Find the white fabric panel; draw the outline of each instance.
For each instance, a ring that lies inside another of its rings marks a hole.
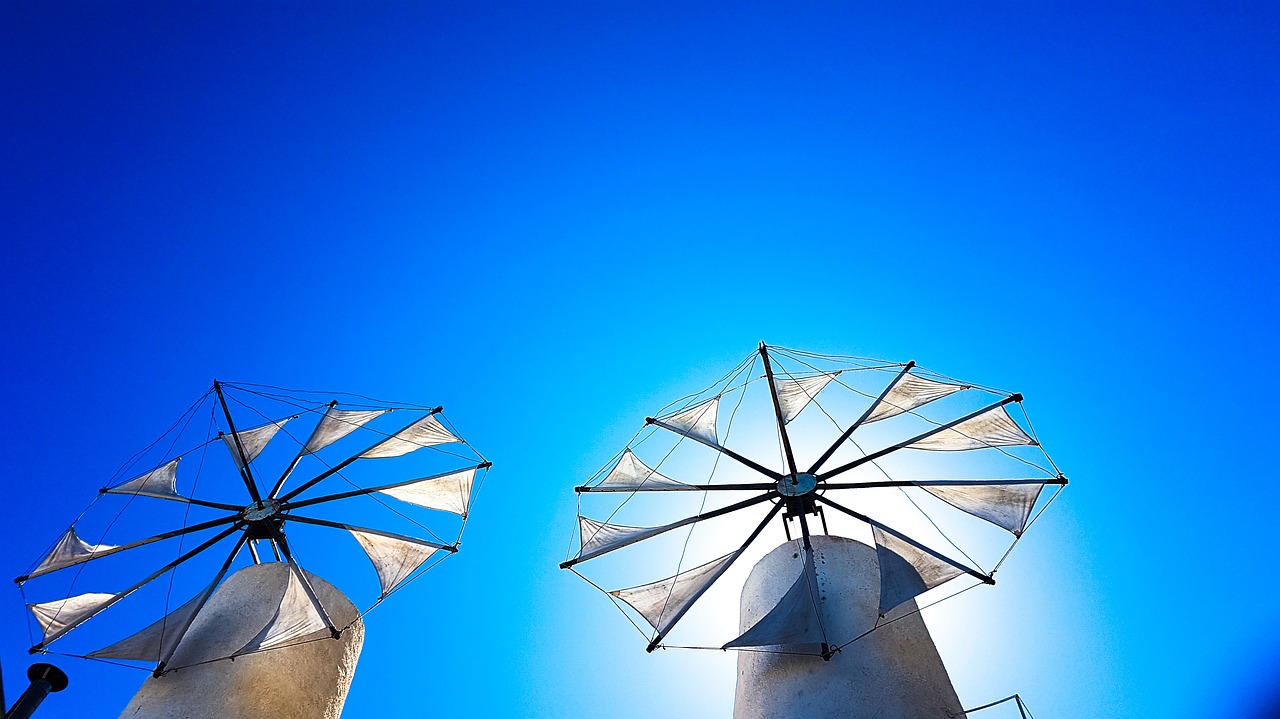
[[[880,572],[881,587],[879,612],[883,616],[896,607],[926,591],[966,572],[966,570],[899,538],[877,526],[872,526]]]
[[[428,415],[360,455],[361,458],[385,458],[401,456],[425,447],[459,441],[460,440],[451,433],[432,415]]]
[[[251,462],[261,453],[268,443],[291,418],[287,418],[278,422],[269,423],[261,426],[245,430],[241,430],[233,434],[225,433],[219,435],[228,448],[237,466],[243,469],[245,462]],[[237,435],[245,453],[243,463],[236,442]]]
[[[1035,442],[1017,425],[1002,404],[966,421],[906,446],[906,448],[936,451],[958,451],[1000,446],[1031,445]]]
[[[817,652],[826,640],[818,614],[820,604],[816,573],[811,553],[805,551],[805,559],[799,577],[775,607],[738,638],[726,644],[721,648],[766,647],[787,647],[786,651]]]
[[[805,378],[795,379],[774,377],[774,386],[782,412],[784,424],[788,423],[796,417],[839,372],[832,372]]]
[[[43,643],[48,644],[61,636],[92,616],[107,603],[114,599],[118,595],[103,593],[87,593],[60,600],[27,605],[41,627],[43,634]]]
[[[79,538],[73,526],[67,530],[52,550],[30,574],[29,577],[37,577],[80,562],[92,557],[94,554],[116,548],[115,545],[101,544],[96,545],[88,543]]]
[[[185,633],[185,628],[189,627],[194,614],[199,610],[216,587],[216,584],[211,584],[193,598],[161,619],[140,631],[105,648],[89,653],[88,657],[158,662],[171,655]]]
[[[314,453],[350,434],[375,418],[386,412],[386,410],[345,410],[329,407],[304,447],[303,453]]]
[[[893,388],[877,405],[875,409],[863,423],[869,423],[898,415],[925,404],[965,389],[967,386],[935,381],[909,374],[901,379]]]
[[[375,534],[363,532],[348,528],[350,532],[360,544],[376,569],[380,582],[383,597],[408,577],[434,554],[438,549],[434,547]]]
[[[163,497],[178,497],[176,490],[176,473],[179,459],[175,459],[164,465],[108,490],[109,493],[124,494],[135,494],[144,496]]]
[[[276,612],[269,623],[243,648],[236,654],[242,654],[276,647],[325,629],[327,625],[312,603],[297,575],[297,569],[289,571],[289,581]]]
[[[1021,536],[1032,511],[1043,489],[1044,484],[1000,485],[974,485],[925,486],[921,488],[959,509],[1003,528],[1017,536]]]
[[[466,518],[476,469],[471,468],[444,476],[380,490],[378,492],[414,505],[454,513]]]
[[[649,489],[662,486],[686,486],[684,483],[671,479],[660,474],[643,463],[633,454],[631,450],[627,448],[613,469],[598,486],[605,486],[623,489]]]
[[[719,446],[717,430],[717,420],[719,396],[708,401],[661,419],[682,434],[702,440],[712,445]]]
[[[608,524],[579,515],[581,548],[577,559],[585,560],[643,540],[672,529],[672,524],[656,527],[636,527]]]
[[[691,604],[713,583],[718,579],[743,550],[739,550],[700,566],[659,581],[637,587],[609,592],[614,596],[625,602],[638,612],[660,633],[665,633],[673,621],[679,618],[683,610]]]

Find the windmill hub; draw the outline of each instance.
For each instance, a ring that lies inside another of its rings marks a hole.
[[[817,487],[817,481],[814,475],[806,473],[798,473],[794,477],[790,476],[784,477],[778,481],[778,491],[780,495],[791,497],[797,497],[809,494]]]
[[[262,500],[261,503],[254,503],[249,505],[242,511],[242,515],[245,520],[249,522],[260,522],[269,519],[279,513],[281,505],[279,500],[267,498]]]

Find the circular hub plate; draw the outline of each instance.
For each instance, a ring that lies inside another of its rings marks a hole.
[[[800,473],[793,479],[790,477],[785,477],[778,481],[778,491],[781,495],[794,497],[805,495],[813,491],[816,487],[817,482],[815,477],[811,474]]]
[[[264,499],[261,506],[255,503],[248,506],[242,511],[242,515],[245,520],[252,522],[261,521],[270,518],[278,513],[280,506],[279,501],[274,499]]]

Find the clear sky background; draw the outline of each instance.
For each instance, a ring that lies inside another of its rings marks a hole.
[[[1073,482],[1002,571],[1001,582],[926,616],[967,707],[1020,691],[1038,717],[1274,717],[1280,678],[1275,469],[1277,221],[1280,217],[1280,8],[1273,3],[1071,2],[909,3],[367,3],[5,2],[0,7],[0,219],[4,368],[0,396],[6,517],[0,576],[16,576],[52,541],[124,460],[156,437],[215,377],[436,403],[494,464],[460,553],[373,613],[346,716],[729,716],[733,693],[733,655],[643,651],[643,643],[598,593],[556,567],[573,524],[573,488],[617,451],[649,412],[707,384],[764,340],[792,347],[900,360],[1024,393],[1039,435]],[[116,716],[144,673],[62,658],[73,684],[41,711],[48,716]],[[0,604],[0,647],[10,701],[25,685],[26,611],[12,589]]]

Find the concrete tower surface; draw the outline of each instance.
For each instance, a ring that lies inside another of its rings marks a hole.
[[[949,719],[963,710],[936,648],[919,613],[891,623],[848,646],[825,662],[821,657],[745,651],[739,652],[734,719]],[[859,635],[874,624],[879,606],[879,570],[875,549],[854,540],[833,536],[812,536],[822,623],[830,640],[837,645]],[[803,559],[800,539],[775,548],[752,569],[741,596],[740,630],[745,631],[770,611],[787,592],[802,571]],[[890,616],[899,616],[914,609],[914,604],[897,608]]]
[[[306,575],[327,613],[338,629],[351,624],[338,640],[325,639],[238,657],[234,660],[212,658],[228,657],[249,643],[272,619],[288,583],[290,566],[280,561],[249,566],[228,577],[196,617],[169,665],[180,668],[157,678],[149,677],[122,713],[120,719],[336,719],[340,716],[362,647],[364,630],[353,603],[331,584],[310,573]]]

